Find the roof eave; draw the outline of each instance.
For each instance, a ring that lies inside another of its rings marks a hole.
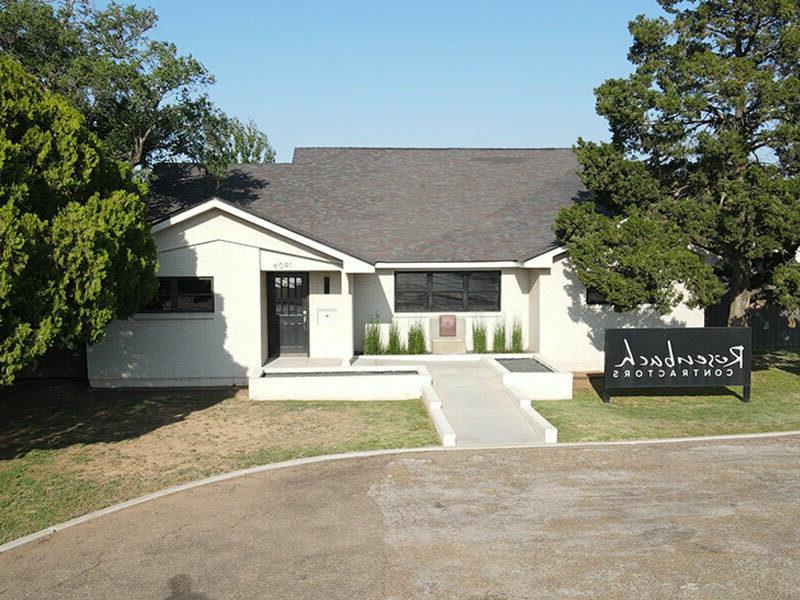
[[[523,267],[532,269],[537,268],[551,268],[556,256],[568,252],[565,246],[557,246],[542,253],[533,256],[527,259],[522,262]]]

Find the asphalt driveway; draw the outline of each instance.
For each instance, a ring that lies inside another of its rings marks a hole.
[[[344,599],[455,598],[493,600],[524,598],[796,598],[800,587],[800,436],[716,442],[481,451],[471,450],[393,455],[315,464],[263,473],[195,489],[157,500],[58,533],[50,538],[0,555],[0,598],[165,598],[176,599],[271,598]]]

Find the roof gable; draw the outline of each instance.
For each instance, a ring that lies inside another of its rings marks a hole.
[[[374,267],[355,256],[349,255],[327,245],[280,226],[258,216],[224,202],[216,198],[182,211],[153,225],[152,232],[156,234],[207,213],[214,211],[219,211],[286,239],[306,247],[311,250],[336,259],[342,262],[342,267],[345,272],[374,272]]]

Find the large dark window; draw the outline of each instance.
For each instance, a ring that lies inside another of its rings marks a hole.
[[[459,271],[447,272],[395,272],[395,311],[400,312],[427,312],[500,311],[500,271],[463,272]]]
[[[142,311],[147,312],[180,313],[196,312],[214,312],[213,278],[201,277],[158,277],[159,288],[155,297]]]

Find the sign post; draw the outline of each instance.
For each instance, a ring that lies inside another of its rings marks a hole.
[[[742,402],[750,402],[752,348],[750,328],[741,327],[705,327],[692,328],[607,329],[605,333],[605,371],[603,401],[609,403],[613,390],[629,388],[692,387],[743,386]]]

